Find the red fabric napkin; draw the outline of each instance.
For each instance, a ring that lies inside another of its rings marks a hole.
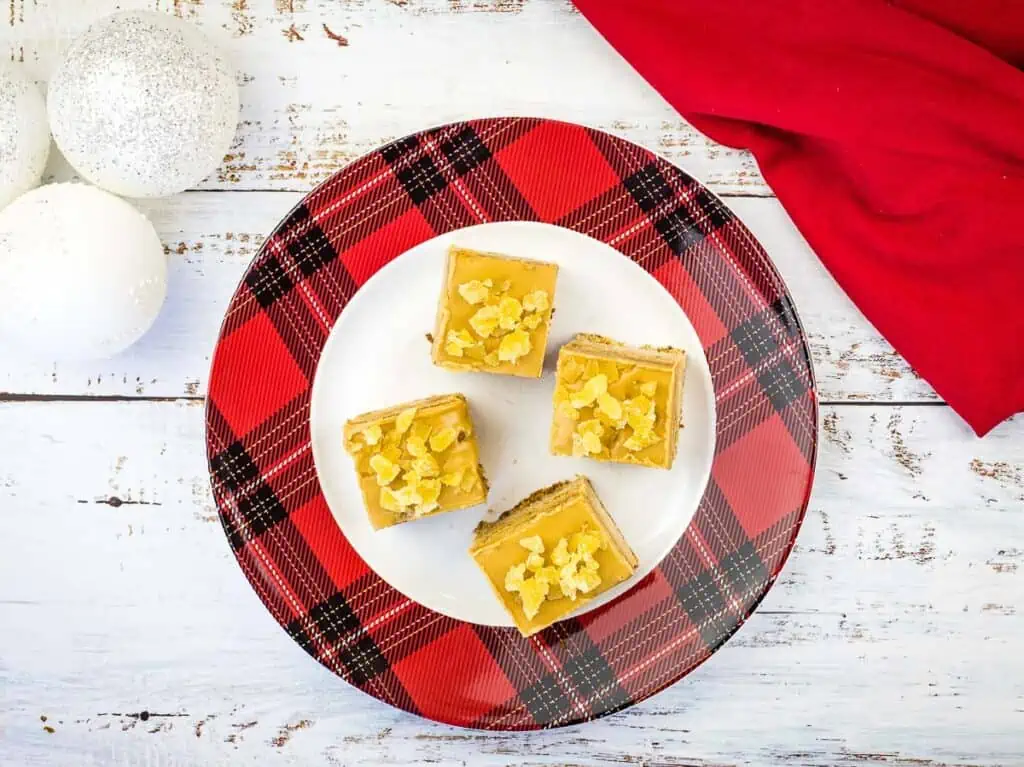
[[[1024,63],[1024,3],[1012,0],[575,0],[577,6],[617,50],[697,128],[720,143],[752,150],[767,181],[822,261],[860,309],[933,387],[981,435],[1024,407],[1024,74],[1014,66]]]

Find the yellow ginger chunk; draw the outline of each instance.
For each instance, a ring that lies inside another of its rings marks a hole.
[[[521,321],[521,326],[529,330],[536,330],[543,322],[543,316],[539,314],[529,314]]]
[[[603,447],[601,439],[604,433],[604,426],[598,419],[589,419],[579,423],[573,436],[573,456],[578,457],[584,457],[588,455],[600,453]]]
[[[452,427],[446,427],[431,436],[429,440],[430,450],[436,453],[441,453],[451,446],[457,439],[457,435],[456,430]]]
[[[518,325],[523,313],[523,307],[521,303],[514,298],[506,296],[501,299],[498,305],[500,328],[507,330],[514,330]]]
[[[384,457],[389,461],[396,464],[400,463],[402,456],[402,451],[400,446],[396,445],[390,445],[385,447],[380,451],[380,455]]]
[[[524,615],[531,621],[539,613],[540,608],[550,591],[550,586],[546,579],[541,579],[534,577],[523,582],[519,588],[519,592],[523,607]]]
[[[484,306],[475,313],[469,320],[469,324],[477,335],[482,338],[489,338],[498,329],[501,319],[501,314],[499,308],[495,306]]]
[[[635,452],[639,451],[658,443],[662,439],[652,432],[636,432],[623,442],[623,446],[628,450]]]
[[[458,487],[462,483],[465,473],[465,469],[461,468],[456,470],[447,472],[441,475],[440,477],[442,485],[449,487]]]
[[[475,346],[477,342],[467,330],[450,330],[446,337],[446,344],[445,348],[446,352],[452,356],[459,357],[464,356],[465,350]]]
[[[515,363],[519,358],[528,354],[531,350],[532,346],[529,334],[525,331],[517,328],[502,338],[498,350],[498,360]]]
[[[586,407],[591,405],[603,394],[607,394],[608,379],[606,375],[602,374],[595,374],[587,380],[581,390],[571,395],[570,401],[573,407],[578,408]]]
[[[533,554],[543,554],[544,550],[543,540],[537,534],[520,540],[518,544]]]
[[[656,420],[655,403],[644,395],[640,395],[624,403],[627,424],[636,432],[644,433],[652,430]]]
[[[546,311],[550,306],[550,299],[546,291],[540,290],[536,290],[524,296],[523,303],[523,307],[527,312],[538,313]]]
[[[484,358],[485,364],[491,367],[496,367],[500,364],[500,360],[497,351],[493,351],[486,354]]]
[[[510,567],[505,576],[504,586],[507,591],[512,592],[517,592],[525,579],[526,562]]]
[[[417,412],[417,408],[409,408],[402,411],[397,417],[395,423],[395,430],[400,434],[404,434],[410,427]]]
[[[569,537],[569,548],[582,555],[587,554],[592,555],[599,551],[602,546],[602,539],[599,533],[595,530],[585,528]]]
[[[657,381],[650,381],[640,384],[639,389],[642,394],[650,398],[656,397],[657,389]]]
[[[526,565],[528,570],[535,573],[541,570],[544,566],[544,557],[538,553],[530,553],[526,560]]]
[[[364,430],[363,435],[366,444],[371,445],[375,445],[379,443],[382,437],[382,430],[380,426],[375,424]]]
[[[579,381],[584,373],[584,367],[574,359],[571,359],[564,364],[559,371],[559,376],[561,380],[570,385]]]
[[[399,512],[403,509],[398,501],[393,490],[389,487],[382,487],[380,490],[379,501],[382,508],[388,511],[395,512]]]
[[[409,507],[417,505],[422,502],[422,498],[419,492],[417,478],[414,474],[407,474],[405,485],[394,491],[395,499],[401,507]]]
[[[376,454],[371,457],[369,461],[369,465],[376,475],[376,480],[379,486],[386,486],[391,484],[398,476],[401,471],[401,467],[381,454]]]
[[[568,548],[568,540],[565,538],[560,538],[551,553],[550,559],[553,565],[557,567],[561,567],[569,563],[570,559]]]
[[[415,435],[410,436],[406,442],[406,451],[415,458],[420,458],[428,454],[428,451],[426,441],[423,437],[413,434]]]
[[[463,299],[470,304],[475,305],[485,303],[489,296],[489,286],[478,280],[472,280],[458,286],[458,292]]]
[[[622,418],[623,410],[621,403],[607,392],[598,396],[597,401],[598,409],[614,422],[618,421]]]
[[[411,463],[411,468],[419,477],[426,478],[438,477],[440,473],[440,468],[436,459],[432,455],[428,454],[415,459]]]
[[[460,484],[460,489],[464,492],[470,492],[477,486],[478,478],[474,472],[466,472]]]
[[[559,403],[558,408],[558,413],[573,420],[579,420],[580,416],[580,411],[572,407],[571,403],[567,400]]]
[[[416,514],[426,514],[437,509],[439,506],[438,500],[441,492],[442,486],[439,479],[421,479],[418,483],[418,490],[421,500],[419,505],[416,509]]]

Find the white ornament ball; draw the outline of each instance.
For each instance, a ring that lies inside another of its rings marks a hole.
[[[234,72],[212,42],[195,26],[171,16],[151,11],[120,12],[99,21],[72,43],[50,83],[48,101],[50,124],[57,144],[70,164],[87,180],[111,192],[128,197],[156,197],[175,194],[191,187],[215,171],[232,144],[239,118],[239,97]]]
[[[33,82],[29,80],[21,70],[8,63],[0,63],[0,208],[4,207],[18,196],[38,185],[43,174],[50,148],[50,137],[45,102],[42,95]]]
[[[0,337],[36,357],[59,360],[96,359],[112,356],[131,345],[149,329],[158,314],[166,294],[167,266],[162,244],[150,221],[129,203],[99,189],[82,184],[67,183],[44,186],[27,193],[0,212]]]

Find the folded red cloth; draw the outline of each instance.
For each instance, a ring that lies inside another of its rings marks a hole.
[[[697,128],[722,144],[751,149],[768,183],[822,261],[860,309],[933,387],[981,435],[1024,407],[1024,75],[1012,62],[1024,62],[1024,4],[1018,0],[655,0],[575,0],[577,6],[611,44]]]

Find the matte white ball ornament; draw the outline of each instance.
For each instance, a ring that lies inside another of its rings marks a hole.
[[[50,134],[45,103],[42,95],[34,83],[28,79],[21,69],[5,62],[0,62],[0,209],[20,195],[39,184],[47,161],[50,145]]]
[[[38,358],[64,360],[108,358],[138,340],[151,327],[165,299],[167,283],[166,258],[159,238],[149,220],[126,201],[94,187],[71,183],[49,185],[30,191],[0,212],[0,338]]]
[[[48,104],[51,127],[56,143],[75,170],[89,181],[109,191],[128,197],[160,197],[184,191],[214,172],[230,148],[238,124],[239,98],[234,72],[210,40],[197,27],[172,16],[151,11],[128,11],[114,14],[95,23],[70,46],[49,85]]]

